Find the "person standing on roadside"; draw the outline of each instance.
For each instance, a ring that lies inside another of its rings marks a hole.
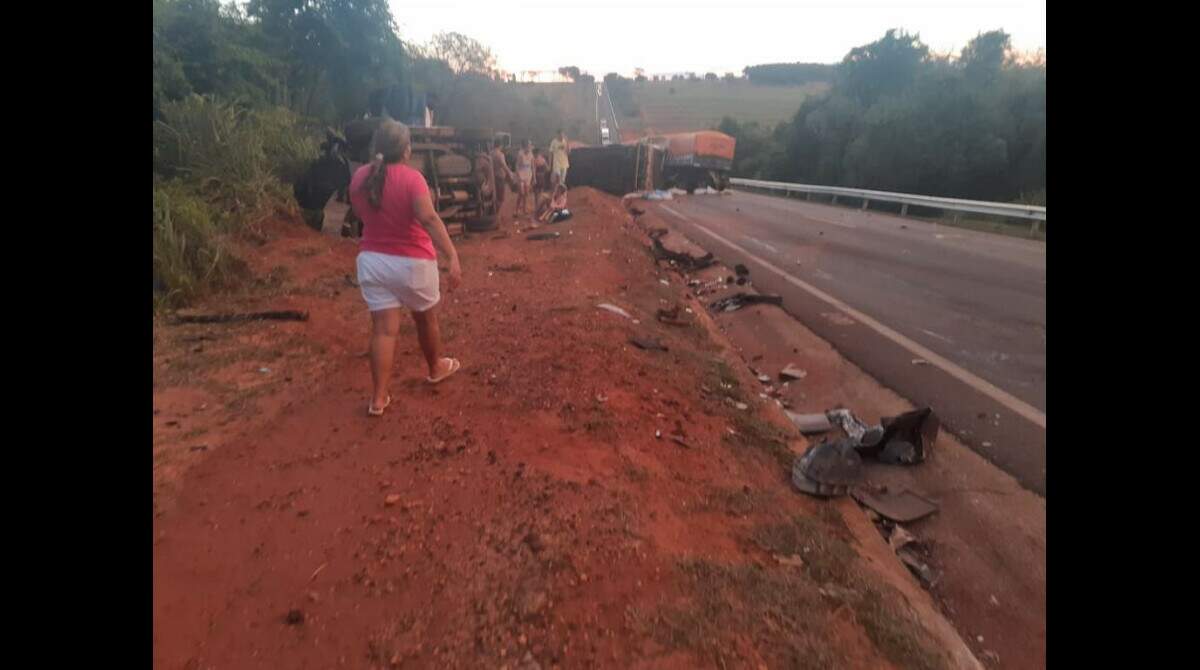
[[[555,138],[550,144],[550,151],[552,159],[551,171],[558,176],[558,183],[566,186],[566,177],[569,166],[569,145],[564,131],[559,129]]]
[[[411,310],[417,329],[417,337],[428,367],[428,383],[437,384],[458,371],[462,365],[457,359],[441,356],[440,330],[436,308],[440,301],[439,274],[434,242],[448,262],[448,290],[455,290],[461,282],[461,269],[457,252],[433,204],[424,176],[406,164],[411,154],[411,137],[409,129],[401,123],[387,119],[375,131],[371,142],[372,162],[359,168],[354,174],[348,191],[353,208],[362,221],[362,236],[357,262],[357,275],[361,292],[372,317],[370,352],[373,394],[367,410],[369,416],[380,416],[391,403],[389,385],[401,319],[401,307]]]
[[[534,161],[531,141],[526,139],[516,157],[516,172],[518,180],[518,194],[516,204],[517,215],[532,214],[533,207],[530,198],[534,173]]]
[[[533,191],[535,204],[538,200],[538,196],[549,188],[549,177],[550,169],[549,164],[546,159],[540,148],[534,148],[534,178]]]
[[[513,174],[507,163],[503,150],[499,145],[495,145],[492,150],[491,155],[496,198],[498,220],[503,221],[501,211],[509,185],[513,180]]]

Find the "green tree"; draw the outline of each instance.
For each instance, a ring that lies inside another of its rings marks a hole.
[[[929,51],[927,46],[920,42],[919,35],[892,29],[887,31],[884,37],[874,42],[852,49],[843,60],[839,69],[839,87],[847,95],[866,105],[870,105],[880,98],[902,91],[913,84],[923,64],[927,62]]]

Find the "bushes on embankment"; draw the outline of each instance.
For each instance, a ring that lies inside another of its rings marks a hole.
[[[216,288],[230,286],[240,276],[242,266],[231,253],[227,239],[275,214],[297,216],[296,204],[286,183],[294,180],[317,155],[318,143],[310,125],[285,108],[249,108],[206,96],[193,95],[161,106],[161,119],[154,121],[154,289],[156,307],[178,307]]]

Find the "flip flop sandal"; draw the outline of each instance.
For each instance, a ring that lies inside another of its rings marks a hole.
[[[389,395],[383,407],[377,408],[369,404],[367,412],[369,416],[377,417],[382,416],[384,412],[390,404],[392,400],[391,396]]]
[[[433,384],[437,384],[451,376],[461,368],[461,364],[457,359],[451,358],[444,358],[441,360],[448,360],[452,362],[449,370],[438,378],[427,377],[427,382]]]

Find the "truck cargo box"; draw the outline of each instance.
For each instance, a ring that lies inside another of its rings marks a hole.
[[[631,145],[612,145],[600,147],[592,146],[573,148],[570,154],[570,166],[567,176],[568,187],[590,186],[620,197],[630,192],[662,188],[662,167],[665,154],[662,149],[646,144]]]

